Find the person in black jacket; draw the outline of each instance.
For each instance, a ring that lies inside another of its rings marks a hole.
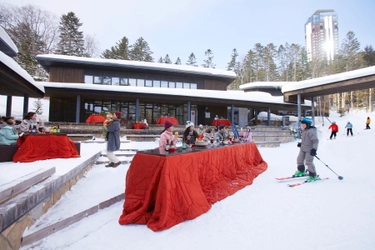
[[[196,139],[198,138],[198,134],[195,130],[195,127],[193,123],[192,122],[188,122],[186,126],[186,128],[183,134],[183,139],[187,145],[190,145],[195,144]]]

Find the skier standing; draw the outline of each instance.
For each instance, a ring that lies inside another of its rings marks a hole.
[[[316,127],[312,126],[312,120],[308,118],[303,118],[301,121],[302,130],[301,137],[301,142],[296,145],[301,148],[297,157],[297,170],[294,175],[297,177],[306,175],[305,170],[305,163],[308,168],[308,172],[309,176],[306,181],[309,182],[314,181],[318,179],[313,161],[317,151],[319,140],[317,135],[317,131]]]
[[[331,131],[330,140],[332,140],[332,138],[336,139],[336,135],[339,130],[338,127],[339,126],[335,123],[337,122],[332,122],[332,124],[327,128],[332,130]]]
[[[353,136],[352,128],[354,126],[348,121],[345,127],[346,129],[347,127],[347,135],[348,137],[350,132],[351,136]]]

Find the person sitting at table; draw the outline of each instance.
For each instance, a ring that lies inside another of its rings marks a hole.
[[[219,118],[217,114],[214,119],[214,120],[218,120]]]
[[[192,122],[188,122],[186,126],[186,128],[183,134],[183,139],[187,145],[191,145],[196,143],[195,142],[199,135],[198,134],[195,130],[195,127],[193,123]]]
[[[245,137],[246,135],[245,140],[247,142],[252,142],[252,136],[251,127],[249,126],[246,127],[246,132]]]
[[[36,113],[34,112],[28,112],[25,116],[21,123],[19,127],[20,132],[27,132],[25,133],[32,132],[35,128],[35,133],[39,133],[39,127],[36,118]]]
[[[6,125],[0,129],[0,145],[15,145],[17,142],[18,138],[22,136],[23,134],[22,132],[19,136],[16,132],[13,126],[14,126],[15,122],[13,119],[9,118],[6,121]]]
[[[176,147],[176,141],[173,132],[174,127],[172,123],[173,122],[171,122],[167,120],[164,125],[164,129],[161,134],[159,141],[159,148],[161,152],[165,152],[166,147],[167,143],[169,145],[173,145],[171,146]]]
[[[218,142],[224,142],[224,143],[229,139],[229,135],[226,130],[224,125],[220,124],[218,128],[218,132],[215,133],[215,140]]]
[[[203,134],[205,131],[204,127],[201,123],[198,127],[198,132],[197,130],[198,134]]]
[[[107,152],[107,156],[110,162],[109,164],[105,165],[105,167],[111,167],[115,168],[121,164],[122,163],[118,159],[114,153],[114,151],[118,151],[120,148],[120,126],[121,112],[115,111],[111,122],[107,117],[107,122],[102,123],[108,134],[106,140],[107,138],[107,146],[106,150]]]

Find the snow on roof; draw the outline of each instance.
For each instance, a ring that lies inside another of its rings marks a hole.
[[[0,61],[3,63],[9,68],[27,81],[34,86],[44,93],[44,88],[42,85],[36,84],[36,83],[32,77],[28,74],[26,70],[25,70],[13,59],[2,52],[0,50]]]
[[[129,86],[96,85],[92,84],[72,83],[49,82],[36,82],[41,86],[53,88],[74,89],[88,90],[107,91],[121,92],[145,94],[166,95],[172,96],[201,97],[216,99],[244,101],[266,103],[270,103],[292,105],[283,101],[283,96],[273,96],[268,93],[262,92],[249,92],[228,90],[228,91],[209,90],[199,89],[182,89],[166,88],[139,87]]]
[[[224,70],[209,68],[197,67],[186,65],[181,65],[161,63],[148,62],[134,61],[114,59],[91,58],[61,55],[49,54],[43,54],[41,55],[37,55],[36,58],[38,60],[45,60],[59,62],[66,62],[86,64],[95,64],[105,66],[124,66],[132,68],[137,68],[168,71],[185,73],[189,72],[193,74],[208,75],[220,77],[227,77],[235,79],[237,75],[233,72]]]
[[[5,46],[16,54],[19,52],[17,47],[9,36],[4,29],[0,26],[0,42],[2,42]]]
[[[364,68],[356,70],[346,72],[332,75],[328,76],[311,79],[297,82],[294,82],[283,86],[282,88],[282,92],[284,93],[290,91],[298,90],[311,87],[325,85],[341,81],[363,77],[373,75],[375,75],[375,66],[371,66],[371,67]]]
[[[243,90],[257,88],[280,88],[287,84],[294,83],[296,82],[251,82],[249,83],[241,84],[239,88]]]

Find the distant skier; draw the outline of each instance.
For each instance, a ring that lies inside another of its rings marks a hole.
[[[348,121],[345,127],[347,130],[347,135],[348,137],[350,132],[351,136],[353,136],[353,132],[352,131],[353,125]]]
[[[305,164],[307,164],[309,177],[305,180],[309,182],[317,180],[318,178],[316,171],[315,166],[313,162],[315,156],[318,148],[319,140],[317,134],[317,130],[312,124],[312,120],[308,118],[303,118],[301,121],[302,130],[301,135],[301,142],[296,145],[301,148],[297,157],[297,170],[294,175],[297,177],[306,175],[305,170]]]
[[[366,129],[370,129],[370,125],[369,127],[371,121],[370,117],[367,117],[366,124]]]
[[[338,124],[337,126],[336,122],[332,122],[332,124],[327,128],[332,130],[331,131],[330,140],[332,140],[332,138],[336,139],[337,132],[339,131]]]

